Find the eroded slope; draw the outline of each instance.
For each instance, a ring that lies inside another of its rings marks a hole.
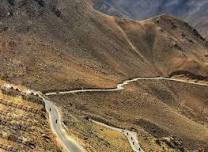
[[[68,105],[63,108],[64,122],[71,132],[75,131],[77,136],[81,139],[86,138],[90,138],[93,133],[89,135],[82,129],[91,124],[87,120],[90,118],[115,126],[137,131],[140,144],[145,151],[184,151],[207,150],[208,130],[207,118],[208,114],[207,107],[207,86],[177,82],[165,80],[141,80],[131,85],[127,86],[125,90],[112,92],[94,92],[60,95],[50,97],[60,106],[64,105]],[[71,115],[75,116],[79,119],[74,119]],[[87,139],[86,143],[90,142]]]
[[[45,91],[60,89],[79,88],[82,86],[91,87],[107,87],[112,86],[117,82],[130,77],[144,76],[144,77],[160,75],[166,76],[176,70],[187,70],[202,75],[207,75],[207,63],[202,62],[207,54],[207,47],[201,39],[197,36],[193,36],[192,30],[187,30],[188,26],[181,27],[181,22],[171,17],[166,17],[162,18],[162,24],[155,23],[154,21],[139,22],[128,20],[117,19],[113,17],[106,16],[96,11],[85,1],[60,0],[56,1],[43,0],[39,1],[31,0],[27,1],[23,0],[11,2],[6,0],[3,0],[0,11],[2,11],[0,30],[0,63],[1,77],[9,81],[26,85],[35,89]],[[172,19],[174,23],[174,29],[169,28]],[[185,35],[182,33],[185,29]]]
[[[197,0],[199,1],[191,0],[181,0],[175,1],[153,0],[127,0],[129,1],[123,0],[90,0],[95,8],[107,14],[122,17],[129,17],[133,19],[137,19],[141,20],[160,15],[164,13],[173,15],[181,18],[187,21],[194,27],[195,27],[206,39],[208,35],[207,30],[207,23],[208,13],[207,9],[208,3],[206,0]]]
[[[0,95],[0,151],[4,150],[5,151],[38,152],[43,152],[48,151],[55,152],[59,152],[61,151],[56,142],[55,137],[50,129],[47,116],[44,105],[42,102],[42,100],[35,96],[31,95],[27,95],[18,89],[11,87],[6,87],[4,82],[0,84],[1,88]]]

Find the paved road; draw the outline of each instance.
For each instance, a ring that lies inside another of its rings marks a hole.
[[[89,89],[71,90],[52,92],[50,92],[45,94],[46,96],[59,95],[70,94],[86,92],[109,92],[123,90],[125,85],[127,85],[130,83],[135,82],[139,80],[162,80],[173,81],[177,82],[184,83],[192,84],[202,86],[208,86],[208,84],[198,83],[199,82],[190,81],[179,79],[172,78],[156,77],[151,77],[147,78],[136,78],[124,81],[121,83],[117,84],[117,86],[116,88],[104,89]],[[126,137],[127,136],[129,142],[133,150],[137,152],[143,152],[142,148],[140,146],[137,138],[137,134],[134,132],[129,131],[127,130],[122,130],[118,128],[112,127],[102,123],[94,121],[96,123],[107,127],[120,132],[124,131],[123,132]],[[61,133],[61,139],[63,135]],[[74,146],[72,143],[72,147]],[[71,144],[67,145],[70,146]],[[60,124],[59,127],[61,127]],[[77,152],[79,152],[78,150]],[[70,147],[69,148],[70,150]]]
[[[4,84],[4,87],[10,89],[12,89],[11,88],[20,90],[23,92],[24,92],[29,95],[33,93],[35,95],[37,95],[42,98],[45,104],[46,111],[48,112],[49,116],[49,122],[53,132],[54,133],[56,134],[58,141],[62,146],[66,152],[85,152],[85,151],[76,141],[69,137],[65,130],[64,130],[61,118],[61,115],[58,110],[57,106],[50,101],[45,98],[41,92],[39,92],[32,90],[22,90],[16,86],[12,84]]]
[[[62,144],[66,151],[71,152],[83,152],[85,151],[76,141],[69,137],[63,127],[62,120],[61,121],[61,116],[56,106],[51,102],[50,101],[43,98],[43,99],[45,103],[46,109],[49,114],[49,118],[51,127],[53,131],[54,132],[55,132],[58,138],[58,139]]]
[[[138,142],[137,133],[135,132],[124,129],[122,129],[110,126],[106,124],[90,119],[90,121],[95,123],[97,124],[113,130],[124,134],[127,138],[131,147],[133,151],[138,152],[144,152],[142,148],[140,146]]]
[[[49,122],[53,132],[56,134],[58,141],[62,146],[66,152],[85,152],[84,148],[77,143],[76,141],[69,137],[65,130],[64,130],[61,118],[61,114],[60,114],[58,109],[56,105],[50,101],[45,98],[40,92],[32,91],[34,90],[27,90],[27,92],[25,93],[29,94],[34,93],[35,95],[39,95],[43,100],[45,104],[46,111],[48,112],[49,116]]]
[[[32,93],[39,95],[44,100],[46,109],[49,115],[49,119],[51,127],[54,133],[56,134],[59,141],[62,145],[64,147],[65,151],[72,152],[83,152],[85,151],[76,141],[69,137],[65,130],[64,130],[60,114],[57,107],[50,101],[45,98],[40,92],[30,90],[25,91],[28,93],[34,92]],[[163,80],[174,81],[182,83],[186,83],[203,86],[208,86],[208,84],[199,83],[185,80],[176,79],[172,78],[155,77],[151,78],[136,78],[128,80],[125,81],[119,84],[118,84],[116,88],[106,89],[88,89],[74,90],[68,91],[52,92],[44,94],[47,96],[69,94],[85,92],[107,92],[118,91],[124,89],[124,86],[130,84],[128,83],[134,82],[140,80]],[[123,132],[127,137],[130,143],[133,150],[137,152],[143,152],[143,151],[139,145],[137,138],[137,134],[133,132],[131,132],[127,130],[119,130],[119,128],[114,128],[101,123],[99,124],[104,125],[118,131],[123,131]],[[5,87],[11,88],[12,85],[15,89],[15,86],[10,84],[6,84]]]
[[[45,93],[46,96],[58,95],[71,94],[75,93],[90,92],[109,92],[123,90],[125,85],[127,85],[132,82],[135,82],[139,80],[163,80],[179,82],[184,83],[192,84],[202,86],[208,86],[208,84],[198,83],[190,81],[179,79],[172,78],[156,77],[151,77],[149,78],[135,78],[130,80],[126,80],[121,83],[117,84],[117,87],[116,88],[112,88],[108,89],[109,88],[99,89],[83,89],[75,90],[71,90],[52,92]]]

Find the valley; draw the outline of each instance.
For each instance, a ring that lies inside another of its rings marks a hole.
[[[92,0],[2,0],[0,7],[0,77],[1,81],[0,102],[0,151],[55,152],[66,151],[81,152],[180,152],[207,151],[208,129],[208,43],[206,39],[206,24],[200,21],[206,21],[206,15],[198,15],[205,12],[206,4],[204,0],[200,0],[200,4],[190,0],[179,3],[162,3],[155,1],[150,6],[147,0],[142,6],[134,0],[127,1],[119,0],[116,4],[112,1]],[[144,14],[137,13],[133,14],[139,8],[145,9]],[[172,14],[165,13],[157,9],[159,7],[163,10],[171,10]],[[190,7],[194,9],[186,14],[186,10]],[[203,25],[204,29],[197,27]],[[136,14],[141,15],[141,20]],[[109,4],[106,8],[106,2]]]
[[[135,81],[140,87],[133,86],[134,90],[132,87],[127,87],[127,90],[122,91],[123,87],[119,83],[117,89],[84,89],[53,93],[46,94],[53,97],[50,97],[63,105],[64,102],[69,103],[70,107],[66,107],[67,111],[63,113],[65,122],[67,126],[70,124],[70,129],[73,133],[73,125],[77,124],[81,125],[83,121],[84,126],[91,123],[81,119],[93,119],[99,122],[100,121],[113,126],[129,126],[126,128],[136,129],[139,134],[139,141],[145,141],[151,145],[146,145],[144,151],[158,150],[163,151],[187,150],[192,150],[198,147],[205,150],[206,149],[207,131],[206,127],[207,123],[200,124],[202,122],[206,122],[207,117],[206,94],[207,83],[197,83],[199,82],[170,78],[165,78],[160,77],[156,78],[136,78],[129,81],[125,81],[121,84],[127,84]],[[199,89],[205,87],[204,92],[199,95],[194,93],[195,100],[203,99],[205,103],[200,103],[203,105],[193,105],[188,101],[189,99],[189,93],[185,92],[181,92],[180,97],[177,97],[179,94],[174,94],[174,83],[178,87],[182,87],[181,91],[188,87],[189,91]],[[158,97],[160,91],[155,94],[157,98],[151,96],[146,87],[149,85],[153,87],[154,85],[158,88],[162,88],[162,84],[170,86],[170,93],[165,93]],[[66,119],[71,117],[72,113],[78,116],[81,120],[75,122],[71,120]],[[171,118],[171,122],[173,119],[177,122],[174,126],[172,123],[172,130],[166,130],[169,124],[171,124],[167,118]],[[190,129],[188,129],[189,135],[177,125],[176,124],[184,125]],[[147,117],[146,119],[153,121],[153,124],[146,120],[135,118],[134,113],[138,112],[136,116],[140,116],[142,118]],[[199,130],[201,130],[201,139],[197,142],[192,140],[200,137],[195,137],[199,134]],[[158,107],[157,111],[157,115],[154,115],[154,112],[151,106]],[[135,110],[132,114],[128,112],[128,108],[132,110],[134,109],[132,106],[136,107]],[[154,125],[156,122],[160,124],[162,119],[161,129],[159,126]],[[173,143],[167,143],[168,138],[172,140]],[[180,99],[180,100],[173,102],[176,97]],[[88,135],[83,132],[79,132],[84,136]],[[180,145],[174,145],[175,142],[180,142]],[[155,102],[149,102],[148,98],[153,98],[150,100]],[[138,124],[135,124],[135,120],[139,120]],[[127,120],[132,117],[132,121]],[[134,92],[138,89],[141,91]],[[130,107],[124,105],[132,105]],[[164,102],[169,100],[169,103]],[[167,121],[165,124],[162,122]],[[68,111],[70,109],[70,115]],[[78,133],[77,129],[74,128]],[[134,93],[139,93],[138,95]],[[127,125],[132,123],[132,125]],[[150,148],[154,147],[154,149]]]

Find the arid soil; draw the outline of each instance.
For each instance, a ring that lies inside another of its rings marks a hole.
[[[138,137],[142,147],[146,151],[182,151],[207,150],[208,131],[207,127],[208,125],[207,120],[208,116],[207,97],[207,87],[181,83],[179,82],[157,81],[143,80],[126,87],[126,90],[115,92],[99,92],[82,93],[67,95],[61,95],[50,97],[62,108],[66,127],[67,125],[71,131],[75,130],[81,139],[84,137],[88,137],[91,135],[76,130],[77,124],[83,123],[87,124],[85,118],[90,117],[122,128],[126,128],[136,130],[139,135]],[[74,122],[70,115],[73,115],[80,119]]]
[[[14,152],[12,151],[31,152],[44,152],[48,151],[53,152],[60,152],[61,148],[57,144],[54,136],[50,129],[47,116],[44,105],[40,103],[38,99],[34,96],[27,96],[18,91],[14,89],[5,89],[1,83],[0,100],[0,151],[5,150],[3,151],[7,151]]]
[[[56,1],[42,0],[38,1],[32,0],[25,1],[23,0],[15,1],[14,4],[7,0],[3,0],[0,9],[1,13],[0,22],[0,64],[1,78],[8,81],[24,85],[37,90],[45,91],[59,89],[78,88],[82,86],[91,87],[107,87],[115,85],[119,81],[133,77],[142,76],[144,77],[162,75],[166,76],[176,70],[182,70],[192,72],[201,75],[207,75],[207,45],[205,40],[201,38],[199,34],[187,24],[175,18],[168,16],[164,16],[142,22],[126,19],[120,19],[102,14],[94,10],[87,1],[75,0],[60,0]]]
[[[208,73],[208,42],[200,36],[198,32],[188,24],[174,17],[165,15],[143,21],[137,21],[129,19],[122,19],[106,15],[94,10],[88,0],[2,0],[0,7],[0,79],[40,91],[45,92],[86,88],[111,88],[123,80],[138,77],[155,77],[160,76],[167,77],[180,75],[191,76],[202,79],[206,81]],[[207,150],[206,143],[208,137],[207,132],[207,87],[162,81],[140,81],[127,87],[127,89],[119,92],[89,93],[50,97],[63,112],[64,121],[69,133],[86,146],[89,151],[123,151],[129,151],[129,146],[123,136],[110,131],[104,132],[86,120],[89,116],[119,127],[131,129],[137,131],[142,148],[146,151],[180,151]],[[42,150],[58,151],[45,117],[40,116],[39,113],[33,113],[34,117],[40,122],[34,130],[35,136],[34,145]],[[8,105],[2,109],[10,108],[17,109],[16,103]],[[121,142],[115,142],[109,134],[115,135]],[[32,107],[28,101],[20,101],[25,102],[24,106]],[[27,111],[20,110],[25,116],[29,115]],[[10,128],[5,128],[9,133],[13,133]],[[15,133],[20,137],[24,137],[19,132]],[[7,102],[15,102],[12,98]],[[30,132],[25,132],[31,138]],[[42,109],[43,105],[37,107]]]
[[[186,21],[199,31],[201,35],[202,35],[206,38],[208,38],[208,13],[207,9],[208,5],[208,1],[206,0],[184,0],[172,1],[150,0],[127,0],[129,1],[123,0],[89,0],[94,8],[104,13],[115,16],[127,18],[127,17],[138,20],[142,20],[146,19],[163,14],[169,14],[175,16],[176,16]]]

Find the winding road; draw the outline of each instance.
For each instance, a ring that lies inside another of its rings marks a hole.
[[[20,90],[26,94],[27,95],[33,95],[38,96],[43,99],[43,101],[45,105],[46,110],[49,115],[49,123],[53,132],[57,137],[57,141],[60,143],[63,148],[64,151],[69,152],[85,152],[84,148],[77,143],[76,141],[69,137],[65,130],[64,130],[61,118],[61,114],[60,114],[58,109],[56,105],[52,102],[46,99],[42,93],[32,90],[20,88],[12,84],[7,84],[7,83],[2,86],[8,89]]]
[[[185,80],[172,78],[158,77],[151,77],[147,78],[135,78],[128,80],[126,80],[121,83],[117,84],[117,87],[115,88],[111,88],[107,89],[109,88],[97,89],[87,89],[71,90],[61,91],[51,92],[45,93],[46,96],[61,95],[77,93],[92,92],[111,92],[116,91],[123,90],[125,85],[128,85],[130,83],[135,82],[139,80],[162,80],[173,81],[178,82],[191,84],[203,86],[208,86],[208,84],[192,82]]]
[[[31,90],[26,90],[22,91],[27,94],[31,94],[32,93],[35,95],[37,95],[42,98],[45,104],[46,110],[48,112],[49,116],[49,120],[52,130],[56,135],[58,140],[65,150],[65,151],[70,152],[85,152],[84,148],[78,143],[70,137],[68,135],[63,127],[61,115],[56,105],[52,102],[48,100],[45,96],[60,95],[77,93],[88,92],[111,92],[116,91],[123,90],[125,85],[127,85],[132,82],[134,82],[140,80],[163,80],[172,81],[197,85],[202,86],[208,86],[208,84],[206,84],[198,82],[190,81],[179,79],[172,78],[156,77],[150,77],[148,78],[136,78],[124,81],[121,83],[117,84],[117,88],[101,89],[88,89],[72,90],[49,92],[44,95],[40,92],[35,91]],[[91,120],[93,122],[98,124],[123,133],[128,139],[129,142],[134,152],[144,152],[140,146],[138,141],[136,132],[134,132],[124,129],[116,128],[97,121]],[[13,87],[14,88],[18,88],[13,85],[9,84],[5,84],[5,87],[9,88]]]
[[[44,100],[46,109],[49,114],[49,119],[51,127],[53,131],[54,132],[55,132],[57,136],[59,141],[62,145],[65,150],[65,151],[70,152],[83,152],[85,151],[76,141],[69,137],[65,130],[64,129],[62,123],[61,116],[59,112],[57,107],[51,102],[48,100],[44,98],[42,99]]]
[[[125,135],[126,136],[133,151],[138,152],[144,152],[142,148],[140,146],[138,142],[137,133],[135,132],[124,129],[113,127],[103,123],[90,119],[90,121],[99,125],[113,130],[121,133]]]
[[[179,79],[172,78],[156,77],[149,77],[145,78],[135,78],[128,80],[126,80],[121,83],[117,84],[116,88],[112,88],[96,89],[89,89],[71,90],[61,91],[51,92],[45,93],[46,96],[59,95],[71,94],[89,92],[111,92],[116,91],[123,90],[125,85],[127,85],[130,83],[135,82],[139,80],[162,80],[173,81],[177,82],[184,83],[192,84],[202,86],[208,86],[208,84],[201,83]],[[144,152],[140,146],[137,138],[137,134],[128,130],[124,130],[106,125],[106,124],[92,120],[91,121],[98,124],[112,129],[116,131],[122,132],[128,139],[133,151],[138,152]],[[66,147],[68,147],[68,149],[78,149],[80,151],[74,151],[72,152],[77,152],[81,151],[82,150],[79,145],[76,145],[74,141],[73,144],[67,144],[67,141],[65,141],[64,135],[65,134],[57,132],[58,136],[60,136],[61,140],[65,145],[67,145]],[[56,110],[56,107],[46,100],[46,104],[47,102],[50,108],[51,104]],[[61,121],[60,121],[58,127],[58,128],[62,128],[61,123]],[[59,113],[57,111],[57,115],[55,117],[59,116],[60,117]],[[55,121],[53,120],[49,120],[53,122]],[[63,137],[63,141],[62,139]]]

